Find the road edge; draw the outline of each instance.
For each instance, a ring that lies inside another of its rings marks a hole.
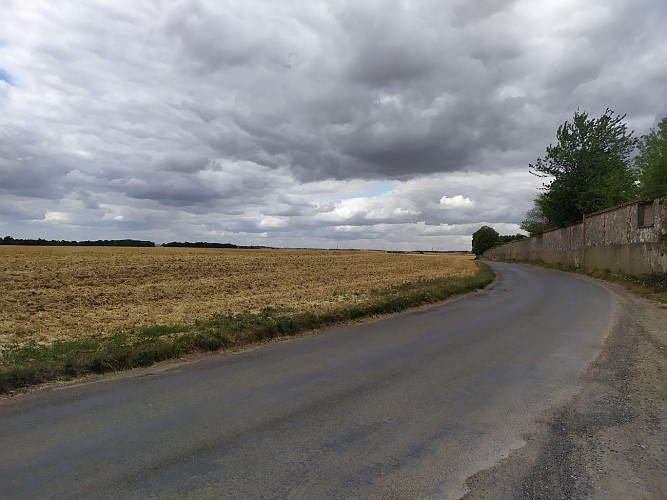
[[[664,383],[667,371],[667,310],[654,301],[634,296],[619,286],[585,276],[579,276],[609,288],[616,302],[616,316],[611,330],[604,343],[602,351],[589,367],[582,379],[583,385],[579,392],[563,405],[549,410],[536,422],[536,427],[524,435],[525,445],[511,453],[499,463],[468,478],[465,483],[468,493],[461,497],[467,500],[486,498],[667,498],[667,387]]]

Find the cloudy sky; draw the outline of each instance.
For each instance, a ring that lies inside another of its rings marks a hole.
[[[504,234],[515,233],[541,182],[527,171],[554,138],[557,127],[579,108],[597,117],[608,107],[623,115],[636,136],[644,134],[667,114],[667,3],[663,0],[477,0],[282,0],[105,0],[3,0],[0,21],[0,236],[57,239],[100,239],[135,238],[156,241],[211,241],[297,247],[469,250],[471,234],[484,223]]]

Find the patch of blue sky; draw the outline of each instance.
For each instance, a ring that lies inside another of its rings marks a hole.
[[[11,76],[10,76],[8,72],[1,68],[0,69],[0,80],[4,81],[11,85],[13,85],[13,80]]]
[[[393,188],[393,183],[387,180],[384,180],[377,183],[371,190],[357,193],[351,194],[345,197],[346,199],[353,198],[373,198],[381,195],[385,193],[390,192]]]

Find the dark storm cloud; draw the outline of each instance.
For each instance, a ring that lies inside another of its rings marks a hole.
[[[52,181],[59,180],[58,172],[53,170],[51,165],[46,165],[32,159],[27,159],[25,165],[15,162],[7,162],[0,159],[0,192],[4,194],[20,193],[27,196],[35,196],[58,199],[62,193],[54,189]]]
[[[301,180],[398,177],[482,167],[474,164],[480,149],[498,150],[498,145],[488,140],[501,134],[479,132],[480,116],[493,117],[483,125],[490,130],[507,128],[511,120],[496,110],[506,108],[494,95],[503,62],[515,58],[521,49],[510,44],[511,37],[499,32],[480,42],[473,18],[462,22],[461,17],[440,15],[441,8],[434,4],[366,3],[357,6],[333,3],[319,16],[294,14],[292,18],[280,17],[263,30],[262,25],[275,9],[253,18],[258,10],[221,7],[196,2],[179,4],[164,16],[163,29],[166,36],[177,43],[185,69],[219,80],[221,93],[232,93],[234,102],[212,102],[211,107],[187,104],[220,134],[210,134],[209,145],[226,158],[250,160],[271,167],[287,164]],[[257,30],[241,29],[250,18],[259,25]]]
[[[183,174],[193,173],[206,169],[212,165],[211,159],[205,157],[196,155],[188,151],[176,151],[174,152],[158,153],[151,159],[150,166],[154,169],[167,171],[185,173]]]
[[[428,78],[438,67],[438,53],[432,49],[437,47],[439,37],[435,26],[416,15],[410,13],[406,7],[399,2],[390,1],[384,4],[384,9],[378,11],[379,4],[369,3],[360,3],[338,11],[337,18],[341,32],[340,41],[347,42],[351,50],[342,52],[342,57],[347,59],[343,74],[352,81],[373,88],[391,88]]]
[[[69,152],[44,144],[41,137],[32,131],[13,123],[12,127],[0,128],[0,193],[7,194],[22,194],[28,196],[57,199],[62,195],[61,179],[69,170],[68,162],[78,162],[77,158],[72,158]]]

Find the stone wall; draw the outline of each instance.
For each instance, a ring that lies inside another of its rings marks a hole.
[[[649,202],[637,201],[588,215],[584,218],[583,222],[564,228],[548,231],[536,236],[495,247],[484,253],[484,257],[491,258],[525,260],[540,260],[547,263],[614,271],[630,274],[667,273],[667,197]]]

